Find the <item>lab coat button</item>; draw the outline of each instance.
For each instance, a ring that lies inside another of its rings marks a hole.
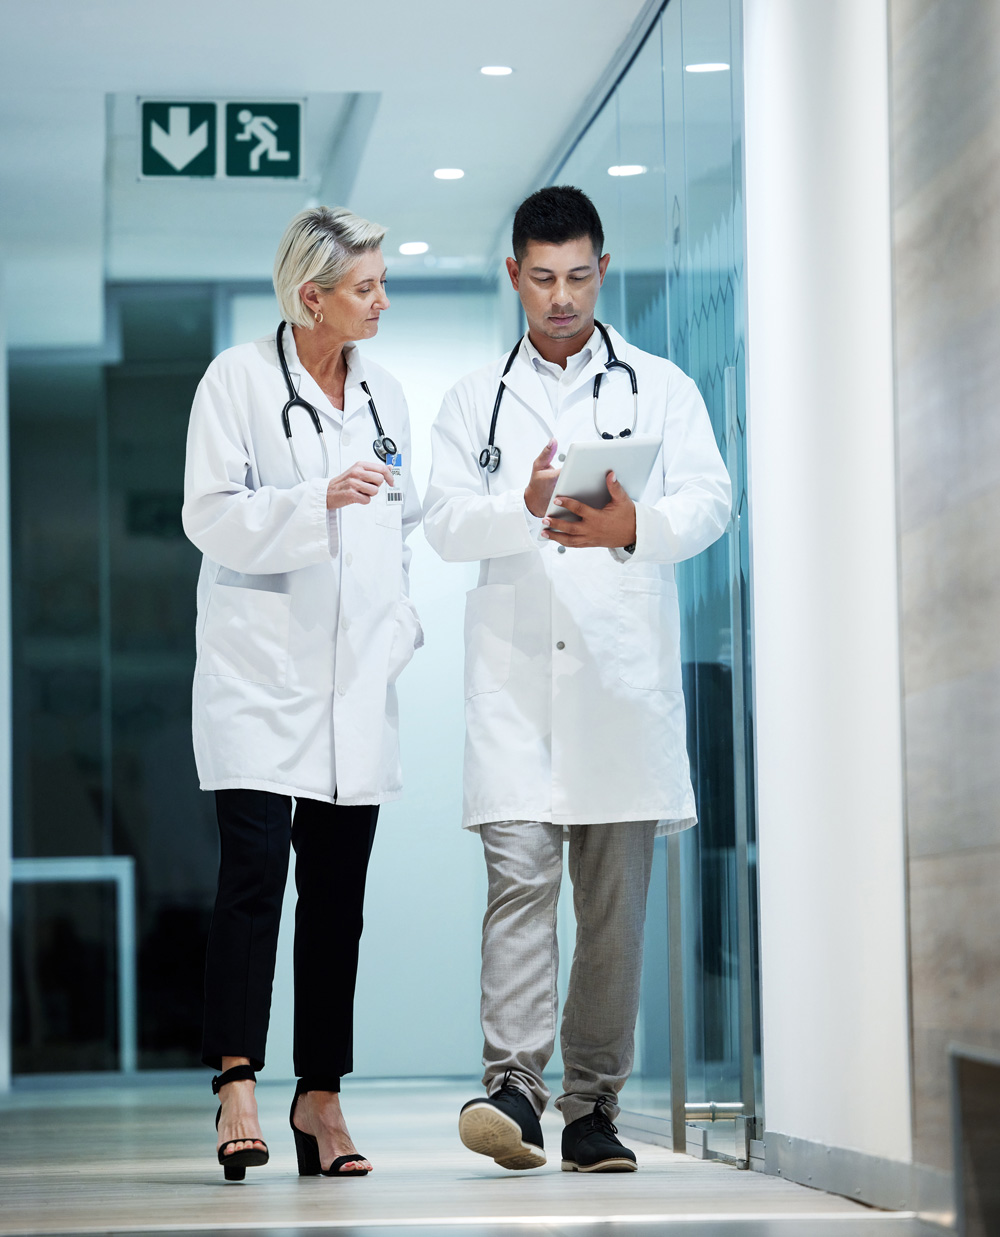
[[[565,462],[566,458],[566,456],[563,452],[563,454],[559,454],[558,458],[560,462]]]
[[[565,650],[565,642],[561,641],[557,641],[556,648],[559,650]]]
[[[341,628],[345,631],[349,630],[350,624],[349,620],[344,616],[341,621]]]
[[[341,441],[343,445],[350,445],[351,437],[349,433],[343,433],[341,437]]]
[[[563,545],[559,545],[558,548],[558,553],[562,554],[566,552],[566,547]]]
[[[345,696],[347,688],[342,684],[337,686],[337,692],[339,696]]]
[[[353,561],[353,557],[352,553],[348,552],[345,557],[345,563],[349,568]]]

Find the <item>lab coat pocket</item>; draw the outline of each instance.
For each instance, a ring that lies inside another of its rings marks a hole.
[[[393,639],[388,662],[387,683],[392,685],[412,658],[416,650],[424,645],[424,635],[414,607],[409,601],[399,603],[396,612]]]
[[[402,488],[392,488],[383,484],[373,500],[375,507],[375,520],[378,524],[399,530],[401,526],[404,494]]]
[[[224,676],[272,687],[284,687],[286,682],[290,625],[290,598],[286,593],[216,583],[212,590],[202,638],[198,671],[203,674]]]
[[[619,580],[618,611],[618,671],[620,680],[630,687],[643,690],[681,691],[681,677],[679,635],[679,614],[676,584],[661,579],[626,576]]]
[[[514,629],[515,603],[515,586],[495,584],[477,587],[467,594],[465,617],[465,699],[481,694],[495,692],[501,689],[509,677]]]

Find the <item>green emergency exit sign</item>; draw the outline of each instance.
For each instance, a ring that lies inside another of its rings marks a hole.
[[[300,144],[301,106],[297,103],[250,103],[228,102],[226,106],[225,153],[226,176],[233,177],[270,178],[297,178],[300,174]]]
[[[202,101],[140,100],[140,178],[191,178],[225,180],[295,180],[302,177],[302,101]]]
[[[145,177],[214,177],[217,173],[217,107],[215,103],[195,102],[143,102],[141,109],[142,136],[141,145],[141,174]]]

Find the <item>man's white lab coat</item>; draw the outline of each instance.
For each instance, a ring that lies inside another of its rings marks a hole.
[[[695,810],[688,763],[674,564],[707,548],[725,530],[730,514],[730,484],[703,400],[694,383],[673,364],[630,346],[612,329],[615,351],[636,370],[639,394],[637,434],[661,437],[663,446],[636,511],[636,548],[633,556],[614,555],[602,547],[564,551],[539,537],[540,523],[526,511],[523,496],[533,461],[552,436],[563,454],[573,441],[594,441],[592,378],[605,367],[603,345],[571,384],[557,417],[523,346],[507,376],[495,438],[503,453],[499,470],[488,477],[477,461],[486,440],[504,358],[464,378],[447,394],[432,431],[433,463],[423,519],[428,542],[446,561],[480,560],[479,585],[467,595],[465,618],[466,735],[463,824],[468,827],[509,819],[578,824],[657,819],[662,832],[694,824]],[[603,379],[599,407],[600,424],[614,434],[632,423],[632,397],[627,375],[617,370]]]

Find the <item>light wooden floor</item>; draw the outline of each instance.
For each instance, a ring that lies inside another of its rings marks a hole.
[[[477,1088],[425,1083],[353,1083],[342,1097],[356,1143],[377,1168],[364,1180],[298,1179],[287,1117],[290,1086],[258,1085],[263,1130],[272,1150],[269,1166],[249,1171],[244,1184],[225,1184],[214,1155],[214,1102],[207,1085],[189,1083],[27,1091],[0,1098],[0,1234],[239,1230],[336,1228],[340,1237],[354,1229],[370,1237],[441,1231],[453,1237],[519,1233],[616,1234],[737,1234],[741,1237],[862,1237],[919,1232],[912,1219],[887,1215],[771,1177],[677,1155],[658,1147],[634,1143],[641,1168],[635,1175],[563,1174],[559,1169],[559,1118],[546,1115],[544,1129],[550,1164],[531,1173],[510,1173],[463,1149],[456,1134],[457,1109]]]

